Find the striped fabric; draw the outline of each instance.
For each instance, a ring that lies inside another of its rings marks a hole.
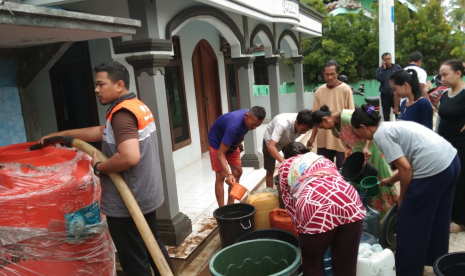
[[[326,232],[340,225],[351,223],[361,220],[365,217],[366,213],[359,196],[356,190],[339,175],[328,175],[320,177],[307,184],[297,199],[294,199],[290,193],[290,188],[287,182],[291,166],[293,162],[298,156],[287,159],[283,162],[278,169],[279,173],[281,191],[284,204],[298,232],[305,234],[314,234]],[[321,158],[316,161],[307,169],[307,173],[327,169],[336,169],[335,165],[329,160],[325,158]]]

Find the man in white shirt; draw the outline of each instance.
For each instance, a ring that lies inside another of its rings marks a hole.
[[[276,160],[281,163],[285,160],[279,152],[286,146],[297,139],[302,134],[304,134],[314,126],[311,123],[311,111],[304,109],[297,114],[295,113],[285,113],[277,115],[273,119],[268,125],[266,130],[265,130],[263,142],[264,167],[266,171],[266,186],[272,188],[273,186],[273,175],[275,170]]]
[[[405,70],[412,69],[416,71],[417,73],[418,78],[423,95],[423,97],[429,100],[429,97],[427,92],[428,90],[426,86],[427,78],[427,72],[422,68],[421,67],[423,57],[421,53],[417,51],[412,53],[409,56],[409,64],[403,69]]]

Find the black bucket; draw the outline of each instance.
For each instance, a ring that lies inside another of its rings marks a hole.
[[[366,177],[371,176],[377,176],[378,173],[375,167],[370,163],[366,161],[363,152],[356,152],[348,156],[344,163],[342,167],[342,175],[346,181],[351,181],[359,183]]]
[[[298,248],[299,248],[299,240],[293,233],[279,229],[260,229],[262,230],[258,230],[250,232],[244,235],[243,235],[237,239],[237,242],[241,242],[250,240],[261,239],[274,239],[286,242],[293,245]]]
[[[450,276],[465,275],[465,252],[458,252],[454,253],[450,253],[442,256],[435,260],[433,265],[434,273],[439,276]]]
[[[252,205],[244,203],[239,203],[237,204],[225,205],[215,210],[213,214],[217,221],[222,247],[224,248],[235,243],[238,237],[239,237],[254,230],[254,215],[257,209]]]

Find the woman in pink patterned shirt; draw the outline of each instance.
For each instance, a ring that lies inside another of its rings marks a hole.
[[[347,148],[346,156],[350,155],[353,152],[363,152],[366,158],[378,171],[378,179],[381,180],[392,175],[391,170],[383,155],[376,144],[371,141],[368,141],[356,134],[350,123],[351,118],[354,111],[345,109],[339,112],[331,112],[327,106],[323,105],[320,109],[312,112],[312,123],[320,128],[331,129],[334,136],[340,138]],[[377,195],[371,196],[365,198],[365,203],[380,212],[382,219],[396,202],[397,196],[397,190],[393,187],[383,186],[379,186],[379,192]],[[359,183],[351,182],[354,187],[360,187]]]
[[[283,149],[285,160],[279,168],[280,187],[284,204],[299,234],[303,265],[304,275],[324,276],[323,254],[331,245],[332,268],[335,275],[355,276],[359,243],[362,231],[362,221],[366,213],[359,196],[353,186],[346,182],[338,172],[336,166],[328,159],[310,152],[303,144],[295,142],[290,144]]]

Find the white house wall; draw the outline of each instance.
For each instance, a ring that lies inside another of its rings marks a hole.
[[[285,53],[286,57],[299,56],[297,52],[297,48],[293,49],[298,45],[292,45],[292,46],[285,40],[290,38],[287,36],[281,41],[281,45],[277,45],[277,49],[278,48],[285,51]],[[276,24],[276,33],[277,38],[276,39],[278,40],[281,34],[286,30],[288,26],[281,24]],[[293,32],[296,36],[297,38],[299,33]]]
[[[230,10],[221,10],[232,19],[241,31],[243,31],[243,25],[244,27],[243,21],[243,17],[241,14],[229,11]],[[252,30],[249,29],[249,35]]]
[[[322,30],[322,23],[304,14],[300,14],[299,18],[300,22],[299,26],[297,30],[302,32],[303,33],[303,37],[308,37],[321,36],[321,33],[315,32],[315,30]],[[310,32],[313,34],[308,34]]]
[[[270,99],[270,97],[268,96],[254,96],[254,105],[257,106],[261,106],[266,110],[266,114],[265,121],[268,121],[268,123],[271,119]]]
[[[308,93],[304,93],[304,108],[309,109],[311,109],[313,105],[315,94],[316,93],[310,92]]]
[[[233,1],[215,0],[195,0],[210,5],[226,10],[232,10],[237,13],[246,15],[250,18],[255,18],[264,22],[281,22],[287,25],[298,27],[299,23],[299,5],[293,1],[283,0],[285,1],[255,0],[237,0]]]
[[[194,6],[199,4],[192,0],[157,0],[156,3],[157,12],[158,26],[160,38],[166,39],[165,35],[165,31],[167,23],[177,14],[183,10],[189,7]]]
[[[243,16],[239,14],[235,13],[225,10],[220,10],[223,12],[232,20],[233,20],[236,25],[243,35]],[[231,39],[228,41],[231,46],[231,51],[232,57],[237,57],[241,56],[240,49],[239,41],[234,41]],[[209,23],[217,27],[218,28],[223,28],[227,31],[231,32],[231,36],[233,34],[232,33],[227,26],[223,24],[224,23],[219,24],[212,19],[205,19],[204,21]],[[222,35],[227,39],[229,38],[227,37],[224,32]],[[249,36],[250,34],[250,29],[249,31]],[[215,51],[218,49],[214,49]]]
[[[175,169],[177,171],[197,161],[202,157],[201,152],[200,145],[199,128],[197,114],[194,79],[192,67],[192,56],[195,47],[200,40],[204,39],[208,41],[216,54],[218,61],[220,88],[223,114],[228,112],[228,103],[227,96],[223,53],[219,51],[219,34],[218,30],[208,23],[199,21],[193,21],[184,26],[177,35],[179,35],[183,67],[184,80],[191,138],[191,144],[175,151],[173,154]]]
[[[260,32],[254,37],[250,40],[254,41],[257,37],[265,47],[265,55],[266,57],[270,57],[275,54],[272,51],[272,45],[277,43],[275,42],[277,41],[270,41],[269,39],[264,32]],[[269,29],[272,34],[273,30],[273,24],[271,23],[264,23],[252,18],[248,18],[248,24],[249,36],[250,36],[256,27],[261,24],[265,25]],[[249,46],[248,44],[247,47]]]

